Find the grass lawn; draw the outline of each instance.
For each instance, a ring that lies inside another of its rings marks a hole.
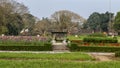
[[[120,43],[120,36],[116,37],[118,38],[118,42]]]
[[[9,53],[5,52],[7,53],[0,53],[0,59],[41,59],[54,60],[79,60],[77,61],[81,60],[79,61],[89,60],[93,60],[93,58],[87,54],[83,53],[76,52],[70,53],[55,53],[57,54],[51,53],[34,53],[36,54],[30,53]]]
[[[105,62],[81,62],[67,61],[63,61],[49,60],[0,60],[0,68],[119,68],[120,66],[120,62],[115,61]]]
[[[30,53],[11,53],[3,52],[5,53],[0,53],[0,68],[119,68],[120,66],[120,61],[113,61],[105,62],[91,61],[94,59],[88,55],[84,53],[77,52],[69,53],[55,53],[57,54],[50,53],[52,54],[46,53],[34,53],[36,54]],[[82,61],[85,60],[87,61]]]

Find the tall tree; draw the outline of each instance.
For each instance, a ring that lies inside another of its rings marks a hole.
[[[86,23],[83,24],[84,28],[88,28],[93,30],[94,31],[104,32],[108,32],[109,31],[111,26],[110,27],[111,23],[112,25],[113,19],[114,14],[112,13],[107,12],[105,13],[99,14],[101,13],[95,12],[94,13],[90,15]]]
[[[120,12],[118,12],[115,18],[114,24],[114,28],[118,33],[120,36]]]
[[[50,22],[48,18],[42,18],[42,20],[41,20],[36,23],[35,22],[34,28],[32,33],[34,34],[32,35],[37,35],[38,34],[42,35],[46,35],[48,31],[49,31],[51,26]]]
[[[83,24],[85,20],[85,19],[80,16],[78,14],[75,13],[67,10],[61,10],[61,11],[58,11],[51,15],[51,17],[53,21],[52,22],[54,23],[54,26],[53,27],[56,27],[57,30],[59,30],[59,31],[69,31],[69,32],[72,32],[72,29],[76,28],[76,27],[78,27],[79,24],[79,28],[81,24]],[[56,26],[57,26],[57,27]]]
[[[100,30],[100,22],[101,22],[100,18],[101,20],[100,15],[98,12],[93,12],[95,13],[92,13],[89,17],[87,21],[88,28],[94,30],[92,31]]]
[[[4,34],[2,33],[9,35],[18,35],[19,33],[24,27],[23,22],[24,24],[22,17],[23,14],[28,13],[28,11],[27,7],[22,4],[17,2],[14,0],[0,0],[0,32],[1,30],[0,34]]]

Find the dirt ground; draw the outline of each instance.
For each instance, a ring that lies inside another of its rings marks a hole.
[[[115,54],[113,53],[97,53],[93,52],[95,53],[87,53],[90,55],[94,58],[97,60],[95,61],[110,61],[114,60],[115,56]]]

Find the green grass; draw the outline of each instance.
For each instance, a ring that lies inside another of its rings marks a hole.
[[[39,53],[35,54],[31,53],[0,53],[0,59],[15,59],[13,58],[18,59],[41,59],[54,60],[79,60],[77,61],[82,60],[80,61],[89,60],[93,60],[93,58],[87,54],[83,53],[81,53],[75,52],[77,53],[73,52],[75,53],[56,53],[58,54],[50,53]]]
[[[106,62],[90,61],[90,60],[94,59],[92,58],[88,55],[84,53],[75,52],[69,53],[57,53],[55,54],[51,53],[53,54],[47,53],[33,53],[35,54],[31,53],[13,53],[3,52],[5,53],[0,53],[0,68],[119,68],[120,66],[120,61],[112,61]],[[85,61],[80,61],[82,60],[87,60]]]
[[[118,42],[120,43],[120,36],[116,37],[118,38]]]
[[[120,66],[120,62],[115,61],[107,62],[73,62],[67,61],[69,62],[65,61],[56,61],[52,60],[54,61],[50,60],[0,60],[0,68],[119,68]]]

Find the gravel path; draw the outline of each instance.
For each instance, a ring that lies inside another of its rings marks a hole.
[[[94,53],[87,53],[96,59],[98,61],[112,61],[113,59],[111,58],[115,56],[115,54],[113,53],[98,53],[92,52]]]

